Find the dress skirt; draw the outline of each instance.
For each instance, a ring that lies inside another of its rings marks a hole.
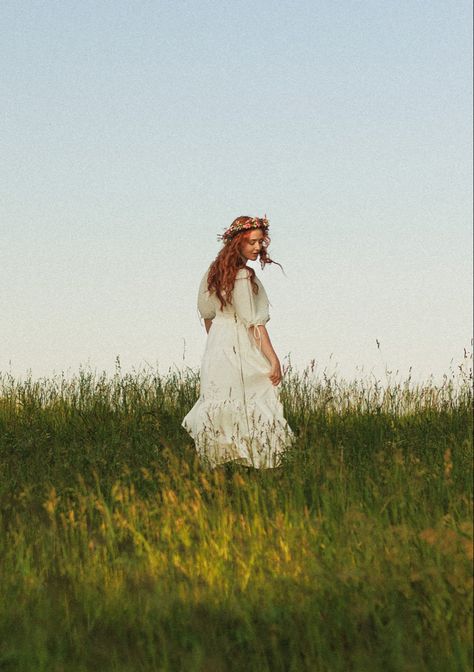
[[[268,376],[272,366],[253,341],[246,327],[235,313],[217,314],[208,333],[200,370],[200,397],[182,421],[182,425],[194,439],[196,450],[204,466],[211,468],[228,461],[234,461],[256,468],[274,468],[280,465],[282,455],[291,445],[295,437],[283,415],[283,407],[280,401],[278,387],[273,385]]]

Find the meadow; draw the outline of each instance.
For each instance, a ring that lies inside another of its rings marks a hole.
[[[467,357],[439,383],[364,379],[349,381],[314,370],[314,362],[301,372],[289,365],[280,390],[286,416],[298,439],[278,470],[254,471],[228,466],[209,473],[198,463],[191,439],[179,424],[199,395],[199,373],[187,367],[160,375],[152,370],[123,374],[118,359],[115,376],[80,369],[74,376],[18,380],[0,371],[0,671],[5,672],[181,672],[421,672],[470,670],[472,665],[472,483],[472,361]]]

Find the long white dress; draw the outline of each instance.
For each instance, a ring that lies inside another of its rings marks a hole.
[[[293,444],[295,436],[283,415],[283,407],[280,401],[278,386],[274,386],[268,376],[272,366],[261,350],[256,325],[265,325],[270,319],[268,298],[260,279],[255,278],[259,288],[258,295],[253,292],[248,268],[240,268],[237,275],[232,295],[232,304],[227,304],[221,312],[219,301],[215,293],[210,294],[207,289],[208,268],[200,283],[197,304],[201,317],[213,320],[207,338],[200,370],[200,397],[182,421],[182,425],[194,439],[196,450],[204,466],[212,468],[229,460],[257,468],[273,468],[279,466],[282,453]],[[253,334],[248,330],[254,325]]]

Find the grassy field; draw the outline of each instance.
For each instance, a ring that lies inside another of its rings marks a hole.
[[[279,470],[250,472],[241,467],[205,472],[195,458],[192,441],[179,424],[199,393],[199,373],[188,368],[163,375],[147,372],[122,375],[119,363],[114,377],[82,370],[70,379],[17,380],[0,373],[0,670],[29,672],[136,671],[205,672],[244,671],[253,672],[340,672],[471,670],[472,660],[472,370],[468,358],[439,385],[356,380],[349,382],[312,371],[287,371],[281,391],[286,416],[298,439]]]

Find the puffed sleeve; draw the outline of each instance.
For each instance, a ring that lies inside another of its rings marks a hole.
[[[200,283],[197,300],[197,306],[199,313],[203,319],[212,319],[216,316],[215,305],[210,296],[209,292],[207,288],[207,283],[208,271],[206,271]]]
[[[264,325],[270,320],[269,309],[269,302],[264,287],[258,279],[259,291],[257,295],[253,292],[250,274],[246,269],[239,269],[236,278],[233,290],[232,301],[235,311],[240,319],[247,328],[253,326],[260,325]]]

